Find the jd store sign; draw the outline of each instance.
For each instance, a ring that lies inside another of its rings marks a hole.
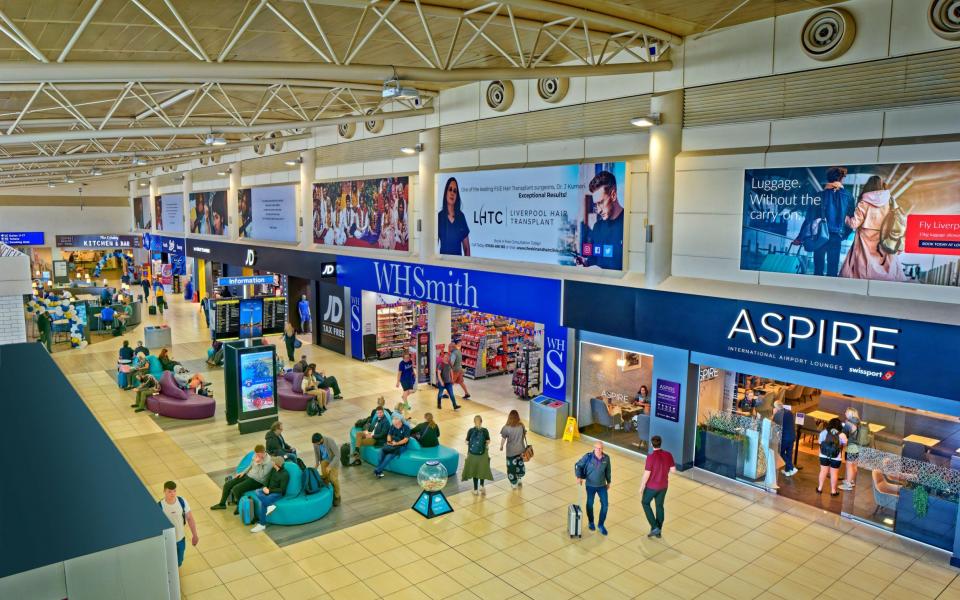
[[[342,256],[337,257],[338,283],[351,288],[351,334],[360,338],[361,306],[358,297],[360,290],[374,291],[401,297],[532,321],[544,325],[544,355],[543,394],[554,399],[566,400],[566,380],[568,353],[567,329],[560,325],[561,282],[557,280],[472,270]]]
[[[345,318],[347,314],[344,308],[343,301],[345,291],[343,287],[330,282],[321,282],[317,285],[319,290],[318,299],[318,312],[321,316],[320,323],[320,346],[341,353],[345,353]]]

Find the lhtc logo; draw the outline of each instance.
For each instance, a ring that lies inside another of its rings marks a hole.
[[[332,323],[340,323],[342,319],[342,301],[336,296],[330,295],[332,296],[328,296],[328,303],[323,316],[324,321]]]

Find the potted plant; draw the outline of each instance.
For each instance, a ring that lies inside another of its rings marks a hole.
[[[712,413],[699,428],[695,464],[700,467],[723,476],[731,478],[736,478],[744,459],[745,437],[742,432],[743,428],[739,425],[733,416],[725,413]]]

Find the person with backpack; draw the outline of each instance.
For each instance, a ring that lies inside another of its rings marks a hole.
[[[871,441],[868,424],[862,421],[856,408],[848,407],[845,412],[844,432],[847,438],[846,455],[846,478],[838,488],[845,491],[851,491],[855,487],[858,469],[858,464],[860,452],[863,448],[868,447]]]
[[[609,456],[603,452],[603,442],[595,441],[592,452],[586,453],[575,465],[574,471],[579,486],[586,483],[587,498],[586,503],[586,509],[589,530],[593,531],[598,528],[601,534],[606,536],[608,532],[605,526],[605,522],[608,510],[608,492],[611,482],[611,461]],[[600,510],[598,524],[594,524],[594,496],[600,497]]]
[[[341,501],[339,476],[340,474],[340,464],[337,459],[339,452],[339,448],[333,439],[320,433],[313,433],[311,440],[315,451],[316,469],[319,471],[324,482],[333,486],[334,495],[333,506],[339,506]]]
[[[289,474],[284,466],[284,459],[279,456],[272,457],[273,470],[269,475],[268,480],[264,487],[257,489],[255,493],[257,502],[257,514],[258,524],[250,530],[253,534],[265,531],[267,516],[276,509],[276,502],[284,497],[289,481]]]
[[[192,535],[191,542],[193,546],[197,546],[199,538],[195,521],[187,501],[177,494],[177,487],[175,482],[168,481],[164,483],[164,497],[158,501],[158,506],[168,519],[175,530],[178,566],[182,566],[186,547],[185,527],[189,526]]]
[[[473,495],[486,495],[484,480],[494,480],[491,469],[489,453],[490,435],[488,430],[482,426],[482,417],[478,414],[474,419],[474,426],[467,433],[466,438],[468,453],[462,470],[461,481],[473,480]]]
[[[804,244],[803,234],[812,230],[812,226],[826,227],[825,238],[812,249],[813,255],[814,274],[820,276],[836,277],[838,273],[842,240],[848,238],[850,231],[844,220],[853,206],[853,200],[849,192],[844,188],[843,181],[849,171],[846,167],[833,166],[826,170],[826,182],[819,194],[820,202],[808,206],[804,221],[800,229],[800,235],[792,243],[796,245]]]
[[[833,418],[828,423],[826,428],[819,433],[819,457],[820,469],[818,477],[817,493],[821,494],[824,483],[829,473],[830,481],[831,496],[835,497],[839,495],[837,488],[839,472],[842,461],[841,457],[842,451],[847,443],[847,438],[843,431],[843,426],[839,418]]]
[[[846,278],[907,282],[899,256],[902,250],[907,219],[881,177],[874,175],[869,178],[863,187],[853,214],[845,219],[846,225],[857,232],[840,271],[840,276]]]

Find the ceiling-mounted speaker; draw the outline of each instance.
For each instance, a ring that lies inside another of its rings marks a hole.
[[[282,150],[284,142],[282,134],[278,131],[274,131],[267,134],[266,138],[269,142],[268,147],[273,152],[279,152]]]
[[[960,0],[931,0],[927,15],[929,26],[937,36],[950,41],[960,41]]]
[[[569,78],[565,77],[549,77],[545,78],[541,78],[537,80],[537,91],[540,98],[549,103],[556,103],[561,101],[565,96],[569,88]]]
[[[255,136],[256,143],[251,147],[256,154],[261,156],[265,154],[268,146],[268,142],[261,136]]]
[[[384,124],[383,119],[375,119],[371,118],[364,121],[364,128],[370,133],[375,134],[379,133],[383,130]],[[365,113],[368,117],[373,116],[375,113],[374,109],[368,109]]]
[[[356,122],[350,122],[348,123],[342,123],[337,126],[338,133],[341,138],[348,139],[352,138],[356,132]]]
[[[505,80],[492,81],[487,87],[485,97],[488,107],[495,111],[500,112],[506,111],[512,104],[514,97],[514,87],[511,81]]]
[[[852,15],[846,10],[839,8],[827,8],[816,12],[805,23],[801,32],[801,45],[805,54],[814,60],[823,61],[833,60],[843,55],[853,44],[856,34],[856,24]]]
[[[199,159],[201,166],[206,166],[211,163],[210,162],[210,156],[201,156]]]

